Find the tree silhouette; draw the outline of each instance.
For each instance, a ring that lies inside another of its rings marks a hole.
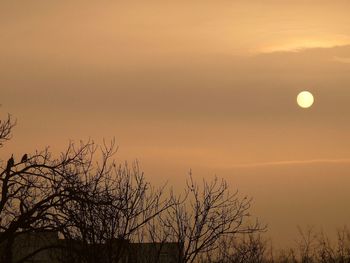
[[[254,224],[250,224],[247,220],[250,216],[248,213],[251,205],[251,200],[246,197],[240,198],[237,192],[231,193],[226,182],[222,179],[221,181],[216,178],[210,182],[203,180],[202,188],[195,182],[190,174],[185,191],[184,197],[182,198],[173,194],[174,205],[166,211],[167,215],[162,221],[164,228],[171,233],[170,240],[183,244],[180,253],[183,253],[183,262],[193,262],[203,253],[217,250],[219,246],[219,242],[220,238],[228,235],[233,236],[240,234],[254,233],[264,229],[257,220]]]
[[[18,232],[52,230],[61,229],[61,225],[57,224],[60,220],[59,207],[70,199],[74,198],[80,188],[71,188],[71,183],[77,175],[76,171],[77,167],[83,165],[81,162],[89,151],[90,144],[86,144],[77,149],[71,145],[65,153],[63,153],[59,159],[53,159],[48,150],[34,154],[24,163],[14,163],[10,167],[9,165],[0,173],[1,183],[0,218],[1,217],[0,227],[2,232],[0,236],[0,244],[6,242],[5,262],[11,262],[12,252],[11,247]]]
[[[60,213],[64,218],[62,231],[66,239],[78,241],[81,245],[77,252],[83,262],[117,262],[123,255],[125,249],[125,241],[135,240],[137,233],[151,220],[158,216],[172,205],[170,201],[164,197],[164,188],[154,189],[145,180],[144,174],[140,170],[138,164],[134,163],[130,168],[127,163],[122,165],[118,165],[111,159],[116,149],[113,141],[109,146],[103,145],[101,164],[94,168],[91,163],[80,175],[78,180],[73,187],[77,187],[82,190],[76,197],[64,203],[61,207]],[[98,249],[94,250],[93,247],[100,248],[101,245],[112,246],[105,251]],[[115,242],[119,242],[117,246]]]
[[[152,242],[160,253],[163,244],[175,241],[178,245],[178,261],[183,262],[194,262],[200,255],[219,249],[219,239],[226,236],[235,236],[239,234],[254,233],[263,229],[257,220],[253,225],[248,222],[251,200],[245,197],[240,199],[237,192],[230,193],[228,186],[224,180],[203,181],[202,188],[189,176],[184,195],[176,195],[172,190],[168,192],[165,186],[156,189],[147,182],[136,161],[130,167],[127,163],[118,164],[112,159],[117,149],[113,140],[110,144],[104,143],[101,148],[92,141],[78,144],[70,143],[65,151],[56,157],[47,149],[30,154],[24,154],[19,162],[13,154],[6,163],[1,161],[0,172],[0,187],[1,191],[0,208],[0,262],[12,263],[15,257],[16,263],[23,262],[46,247],[42,247],[23,258],[16,258],[13,254],[13,245],[17,237],[24,233],[52,230],[60,232],[67,241],[56,246],[51,245],[47,247],[60,249],[59,257],[60,262],[109,262],[120,262],[126,251],[128,242],[139,241]],[[9,115],[6,120],[0,122],[0,147],[11,138],[11,132],[15,124]],[[143,256],[145,262],[149,261],[158,262],[160,259],[159,254],[152,259]]]
[[[16,162],[13,156],[8,160],[6,166],[1,165],[0,170],[0,187],[1,191],[0,204],[0,246],[4,248],[1,257],[2,262],[7,262],[11,263],[13,258],[12,249],[13,244],[17,236],[21,233],[32,231],[57,230],[62,228],[61,224],[57,224],[60,216],[58,208],[68,200],[72,199],[79,192],[79,188],[72,188],[73,183],[76,179],[80,172],[85,166],[91,155],[92,142],[75,147],[72,143],[57,159],[53,157],[48,148],[43,151],[37,152],[24,162]],[[0,142],[7,141],[11,136],[11,130],[15,125],[10,116],[6,120],[1,122],[0,129]]]

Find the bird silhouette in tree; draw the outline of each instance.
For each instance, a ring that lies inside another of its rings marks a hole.
[[[14,165],[14,159],[13,154],[12,154],[10,159],[9,159],[7,163],[6,171],[8,174],[11,170],[11,169]]]
[[[27,162],[28,158],[28,156],[29,155],[25,154],[22,156],[21,163]]]

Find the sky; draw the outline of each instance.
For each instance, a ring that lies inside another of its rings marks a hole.
[[[234,190],[254,198],[253,215],[269,225],[269,234],[276,244],[292,244],[296,238],[297,226],[313,225],[330,233],[350,222],[350,212],[348,208],[350,175],[350,28],[350,1],[272,1],[211,1],[207,0],[175,1],[154,0],[146,1],[54,1],[32,1],[2,0],[0,6],[0,116],[10,113],[18,120],[12,139],[2,150],[1,155],[29,153],[49,145],[56,152],[63,150],[71,140],[77,141],[92,138],[98,142],[115,138],[119,147],[117,160],[138,160],[148,179],[156,183],[168,182],[176,188],[181,188],[191,168],[195,177],[210,179],[215,175],[226,179]],[[313,92],[315,103],[310,109],[302,109],[296,105],[296,95],[303,90]]]

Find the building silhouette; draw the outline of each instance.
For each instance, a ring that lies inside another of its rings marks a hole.
[[[102,244],[87,244],[80,241],[69,239],[60,239],[58,233],[53,231],[44,231],[40,232],[33,232],[17,233],[12,246],[12,259],[13,263],[19,262],[28,263],[79,263],[81,262],[88,263],[92,262],[97,263],[182,263],[182,245],[178,243],[167,242],[161,243],[132,243],[127,240],[117,239],[113,239]],[[5,243],[0,246],[0,257],[6,252]]]

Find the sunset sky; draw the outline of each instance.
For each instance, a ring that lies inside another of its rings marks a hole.
[[[92,138],[98,142],[115,138],[120,149],[116,157],[118,161],[138,159],[148,179],[156,183],[167,182],[177,188],[182,186],[191,168],[196,178],[211,178],[215,175],[227,179],[233,189],[254,198],[253,214],[269,225],[268,235],[278,244],[292,244],[297,235],[296,226],[313,225],[330,233],[346,224],[350,227],[350,36],[350,1],[279,1],[275,0],[255,1],[240,0],[232,1],[189,0],[185,1],[95,1],[91,0],[61,1],[27,1],[5,0],[0,2],[0,116],[10,113],[18,120],[12,139],[1,151],[0,155],[4,160],[13,152],[18,159],[24,151],[29,153],[49,145],[54,153],[63,150],[70,140],[78,141]],[[303,90],[309,90],[315,97],[315,104],[309,109],[301,109],[296,103],[296,95]]]

